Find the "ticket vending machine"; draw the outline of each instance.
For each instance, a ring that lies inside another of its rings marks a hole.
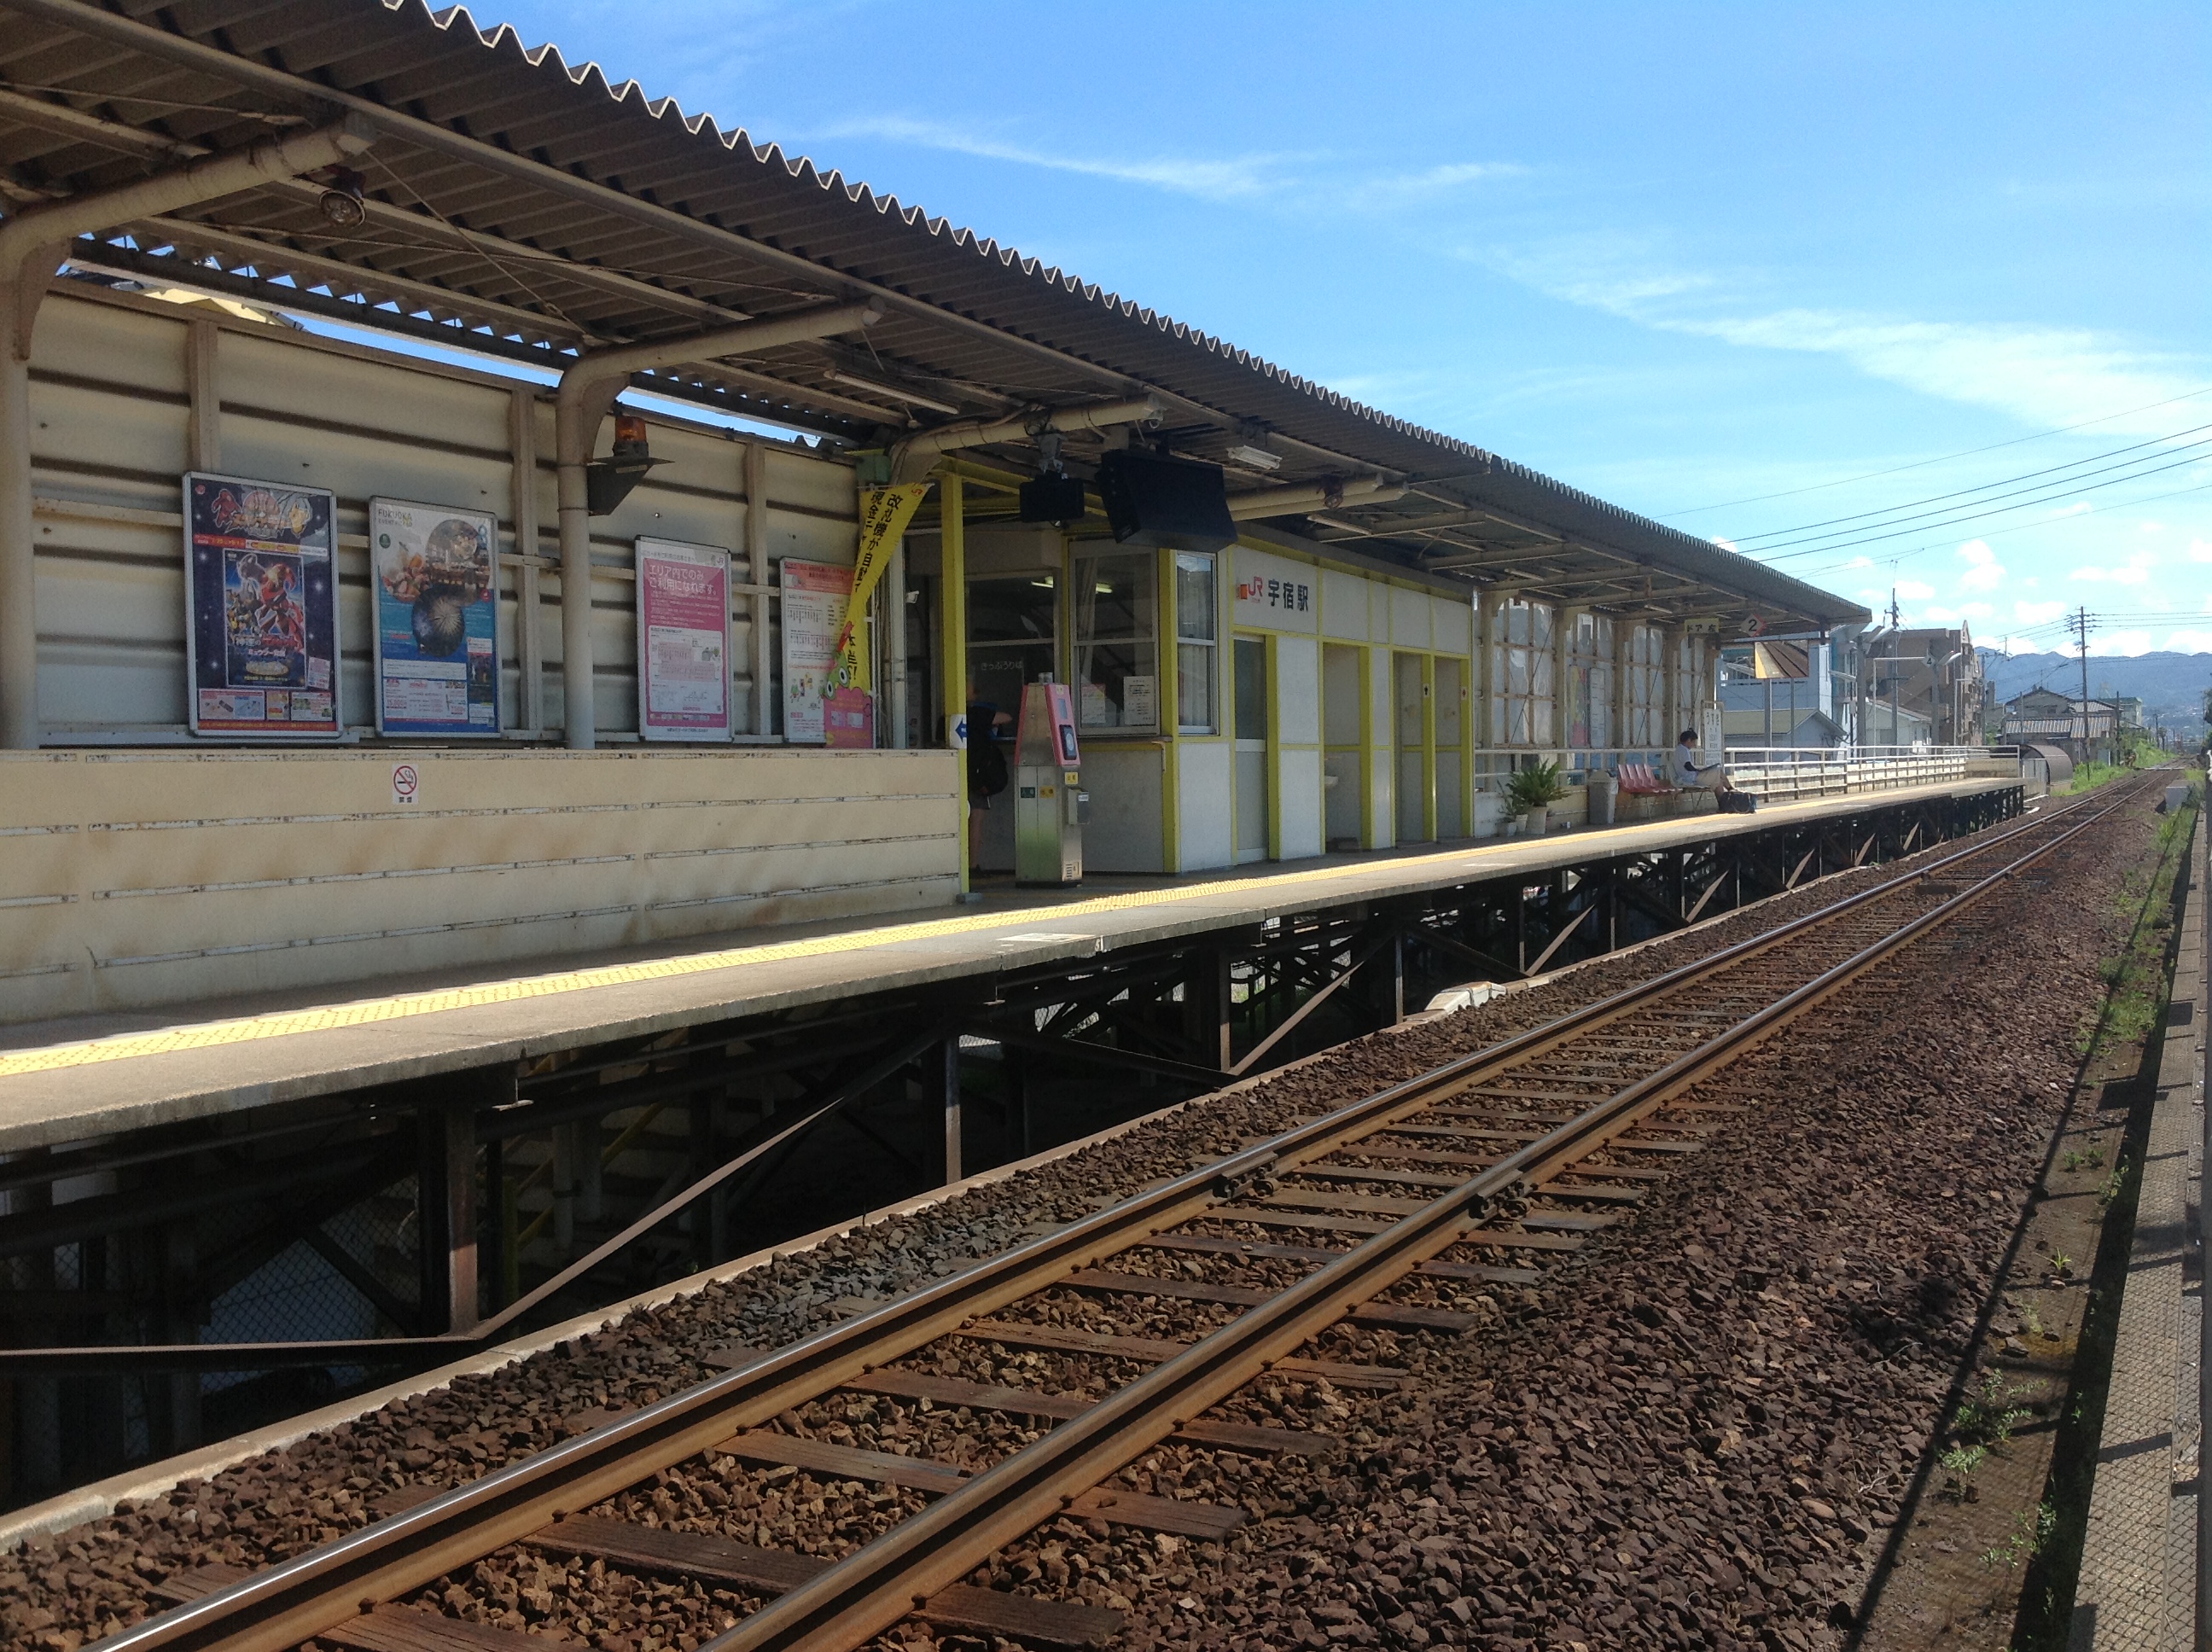
[[[1042,680],[1024,686],[1017,743],[1015,823],[1017,883],[1024,885],[1065,886],[1080,883],[1082,876],[1082,827],[1087,818],[1088,795],[1079,788],[1079,750],[1072,697],[1066,684]]]

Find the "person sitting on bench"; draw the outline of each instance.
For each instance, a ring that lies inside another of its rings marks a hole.
[[[1680,732],[1668,776],[1680,789],[1701,789],[1726,794],[1735,791],[1726,773],[1724,762],[1699,767],[1695,762],[1697,731],[1686,728]]]

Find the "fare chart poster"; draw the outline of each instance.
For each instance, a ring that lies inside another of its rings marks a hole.
[[[725,549],[640,538],[635,545],[641,735],[646,739],[702,741],[727,740],[733,735],[729,645],[731,554]]]
[[[495,519],[486,513],[376,497],[369,504],[369,546],[374,582],[377,727],[381,734],[490,738],[499,734],[499,663],[496,626]]]
[[[837,644],[852,604],[854,569],[786,557],[779,565],[781,590],[785,736],[792,743],[820,743],[833,748],[866,749],[874,746],[873,695],[852,685],[840,671]],[[865,653],[870,646],[865,623],[855,617],[854,650]]]
[[[191,472],[183,478],[188,604],[189,726],[194,733],[235,738],[336,738],[343,733],[339,698],[333,495],[330,491]]]

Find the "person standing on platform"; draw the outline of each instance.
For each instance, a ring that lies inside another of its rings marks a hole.
[[[981,876],[981,839],[990,799],[1007,789],[1011,772],[996,731],[1012,723],[1012,714],[979,698],[975,679],[970,676],[967,687],[966,723],[967,726],[966,768],[969,808],[969,847],[971,878]]]
[[[1723,762],[1701,766],[1695,762],[1697,734],[1694,729],[1684,729],[1680,733],[1668,777],[1676,787],[1685,789],[1704,789],[1720,794],[1734,793],[1736,790],[1728,777]]]

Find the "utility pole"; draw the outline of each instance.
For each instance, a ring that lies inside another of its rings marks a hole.
[[[2085,605],[2079,609],[2071,623],[2080,653],[2082,725],[2082,751],[2084,762],[2091,761],[2090,710],[2087,661],[2087,647],[2091,624]]]
[[[1901,673],[1898,668],[1903,660],[1899,647],[1901,618],[1898,603],[1896,587],[1893,586],[1889,613],[1891,636],[1889,642],[1890,661],[1891,713],[1888,743],[1893,748],[1902,744],[1899,732],[1899,714]]]

